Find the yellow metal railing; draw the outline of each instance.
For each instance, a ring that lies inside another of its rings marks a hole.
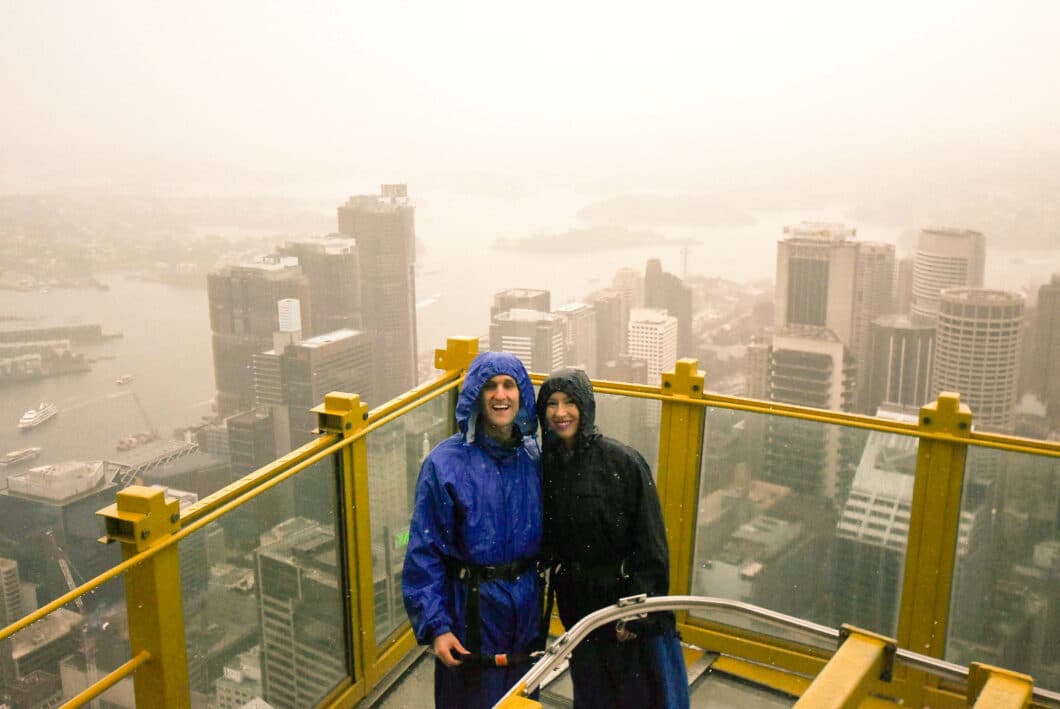
[[[376,642],[368,442],[372,433],[446,394],[450,421],[455,392],[478,348],[474,338],[453,338],[435,356],[440,376],[371,411],[353,394],[331,393],[316,410],[321,437],[209,496],[176,517],[163,503],[160,491],[132,488],[120,492],[117,504],[100,513],[115,523],[107,528],[111,540],[122,542],[124,561],[75,590],[67,593],[0,631],[0,641],[121,574],[125,573],[132,659],[71,700],[73,706],[84,704],[132,672],[139,706],[189,706],[183,613],[177,561],[177,543],[325,459],[335,461],[338,517],[339,584],[353,633],[346,677],[323,700],[328,706],[351,706],[377,688],[415,645],[408,623]],[[694,360],[680,360],[657,386],[594,381],[596,393],[661,401],[658,459],[658,484],[672,557],[671,594],[690,594],[706,415],[712,408],[919,438],[916,474],[897,624],[897,646],[933,657],[943,658],[953,582],[965,458],[969,445],[1060,460],[1060,444],[975,432],[970,414],[955,395],[946,394],[922,410],[918,425],[707,393],[706,379]],[[807,681],[789,682],[778,677],[812,678],[822,671],[831,655],[820,648],[754,628],[734,630],[705,618],[680,616],[684,641],[721,653],[729,671],[765,685],[806,688]],[[913,705],[960,706],[967,688],[949,685],[928,674],[901,669],[890,684],[894,695]],[[538,384],[544,375],[531,375]]]

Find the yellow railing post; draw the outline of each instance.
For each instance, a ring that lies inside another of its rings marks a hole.
[[[348,609],[352,633],[351,641],[353,684],[345,699],[356,701],[367,693],[368,667],[374,654],[374,624],[370,537],[366,503],[362,510],[353,502],[358,496],[357,487],[364,487],[363,500],[367,501],[367,476],[353,473],[366,470],[367,442],[364,438],[341,449],[340,460],[341,491],[343,496],[340,502],[345,513],[341,515],[343,527],[340,531],[344,541],[341,547],[345,554],[346,579],[340,579],[344,597],[349,601]],[[349,438],[360,432],[367,424],[368,408],[358,395],[341,392],[333,392],[326,395],[323,404],[310,410],[317,415],[318,431]]]
[[[134,674],[135,701],[138,707],[190,707],[178,545],[172,544],[148,559],[125,572],[125,589],[131,656],[147,651],[150,657]],[[166,502],[163,490],[134,485],[117,492],[117,503],[97,512],[105,521],[106,536],[100,541],[121,542],[123,559],[127,559],[160,543],[180,529],[179,501]]]
[[[705,378],[694,357],[677,360],[673,371],[662,373],[662,392],[670,397],[662,402],[658,464],[658,479],[659,493],[665,521],[671,561],[670,574],[670,594],[681,594],[690,592],[691,570],[699,488],[699,477],[705,415],[705,408],[701,405],[689,404],[690,400],[702,399]]]
[[[1033,679],[1027,675],[980,663],[972,663],[969,668],[968,695],[968,705],[978,709],[1023,709],[1031,704],[1033,688]]]
[[[478,355],[478,339],[473,337],[449,337],[445,349],[435,349],[435,367],[440,370],[449,371],[457,370],[462,371],[467,369],[471,362]]]
[[[943,391],[936,401],[921,408],[919,426],[921,431],[935,434],[934,438],[921,438],[918,443],[917,462],[897,631],[898,646],[919,653],[940,658],[944,656],[949,617],[950,597],[954,571],[968,438],[971,430],[972,415],[968,406],[960,403],[959,394]],[[909,678],[913,687],[936,682],[927,675],[911,671]]]
[[[876,683],[891,681],[896,648],[894,640],[845,624],[840,631],[840,647],[801,696],[795,707],[819,709],[856,709]]]

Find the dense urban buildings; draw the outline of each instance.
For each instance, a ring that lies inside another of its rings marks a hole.
[[[883,404],[914,412],[932,400],[931,381],[935,344],[935,325],[930,321],[912,318],[906,315],[893,314],[880,317],[873,321],[870,331],[866,378],[866,408],[875,413]]]

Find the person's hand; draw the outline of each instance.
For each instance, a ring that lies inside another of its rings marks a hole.
[[[629,624],[625,620],[621,620],[616,623],[616,639],[620,642],[625,642],[637,638],[637,633],[628,627]]]
[[[453,656],[454,654],[465,655],[469,654],[453,632],[447,632],[435,637],[433,644],[433,650],[435,655],[449,668],[456,667],[461,665],[462,661]]]

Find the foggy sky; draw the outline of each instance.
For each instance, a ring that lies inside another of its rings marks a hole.
[[[797,3],[397,2],[0,2],[0,190],[15,191],[83,184],[114,186],[169,181],[268,185],[277,193],[293,183],[340,179],[365,185],[457,175],[499,175],[616,183],[637,188],[804,174],[860,175],[917,169],[1053,171],[1060,155],[1060,2]]]

